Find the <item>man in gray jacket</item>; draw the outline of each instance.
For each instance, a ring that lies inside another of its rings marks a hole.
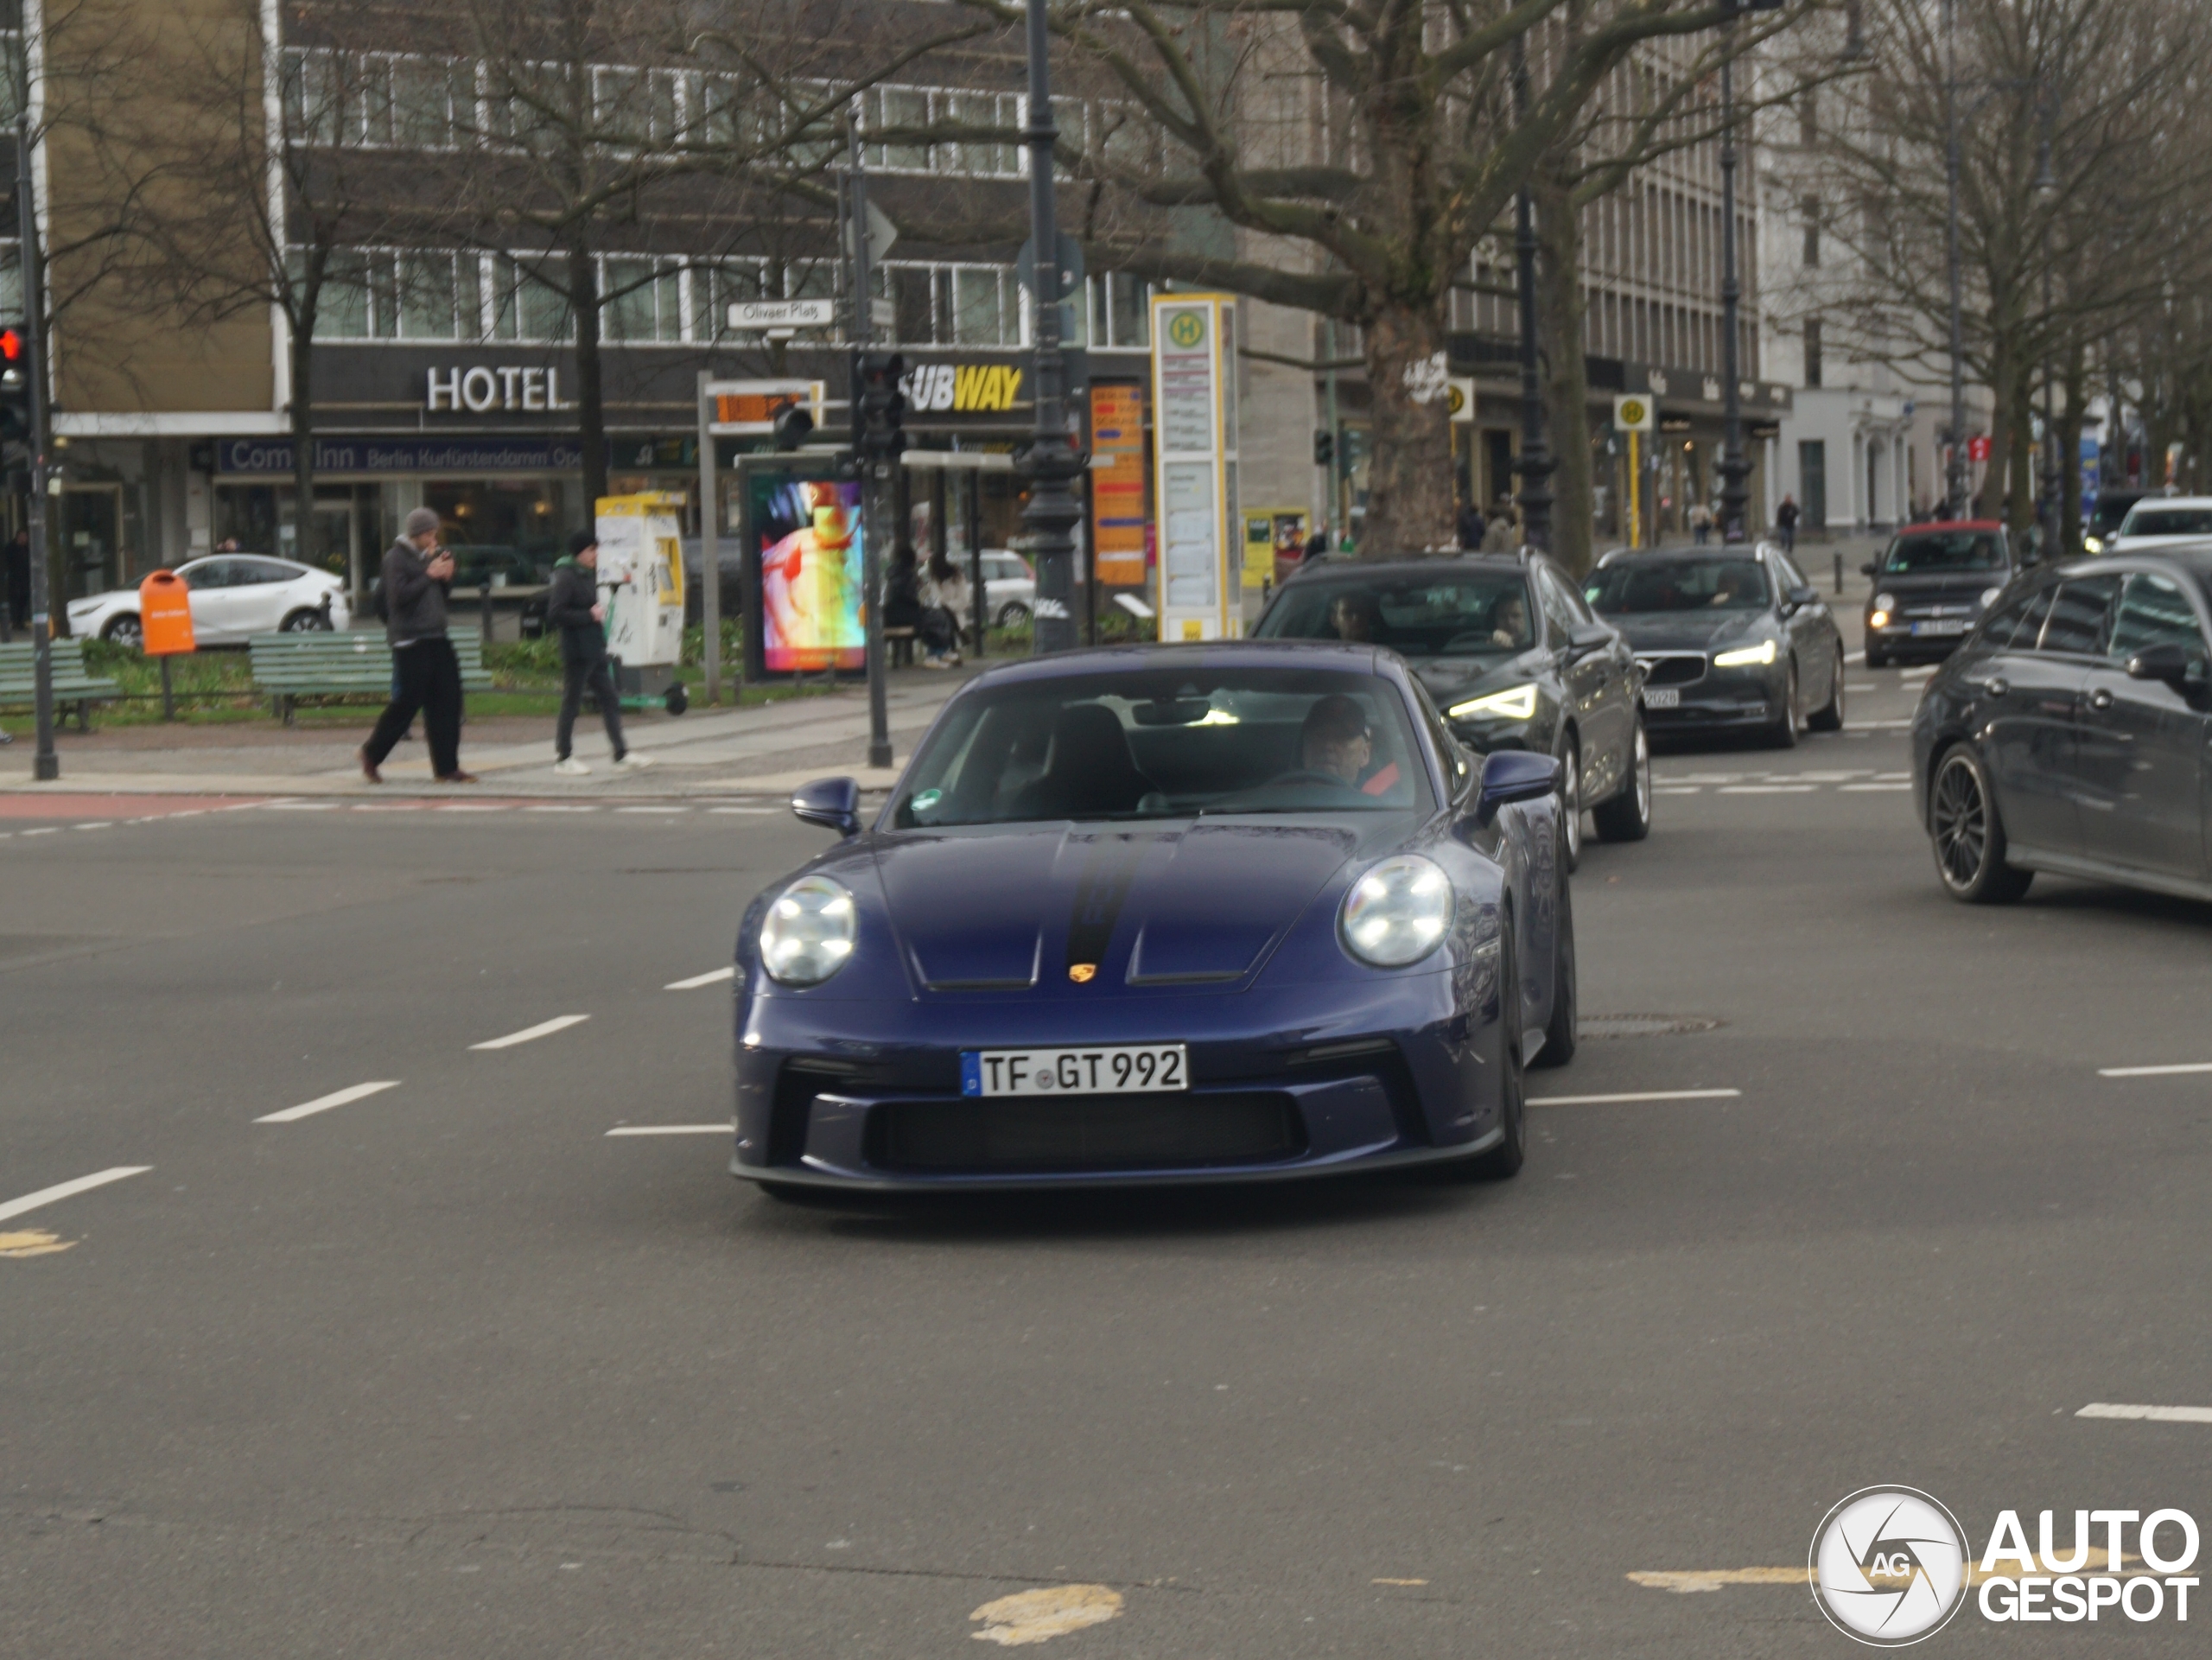
[[[434,510],[417,507],[404,518],[402,536],[384,556],[380,576],[388,640],[393,653],[397,689],[359,755],[364,775],[371,783],[381,783],[380,766],[420,710],[435,779],[441,783],[467,784],[478,779],[460,768],[458,755],[462,696],[459,665],[447,633],[447,599],[455,567],[452,554],[438,545],[441,523]]]

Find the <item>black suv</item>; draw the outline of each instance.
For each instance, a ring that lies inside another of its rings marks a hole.
[[[1306,563],[1275,591],[1254,628],[1255,637],[1370,641],[1404,658],[1459,739],[1479,754],[1514,748],[1551,754],[1561,760],[1567,802],[1591,811],[1599,836],[1609,841],[1640,841],[1649,833],[1651,800],[1648,742],[1638,703],[1643,674],[1619,632],[1597,618],[1564,573],[1540,555],[1440,555],[1386,560],[1332,557]],[[1569,865],[1580,852],[1580,813],[1566,814]]]

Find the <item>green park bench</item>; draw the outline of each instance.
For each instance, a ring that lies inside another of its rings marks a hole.
[[[83,640],[62,638],[51,642],[50,666],[53,696],[57,705],[74,704],[80,730],[88,731],[91,703],[120,697],[122,689],[113,681],[87,674],[83,659]],[[26,640],[0,645],[0,706],[24,706],[34,701],[34,642]]]
[[[334,700],[365,696],[385,702],[391,696],[393,666],[391,649],[378,633],[298,632],[257,634],[250,638],[251,672],[255,695],[270,698],[272,713],[292,725],[297,703],[303,698]],[[482,641],[472,633],[450,636],[459,662],[464,691],[489,691],[493,684],[482,662]]]

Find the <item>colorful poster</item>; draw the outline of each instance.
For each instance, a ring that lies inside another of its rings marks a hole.
[[[1141,388],[1133,385],[1094,386],[1090,391],[1096,563],[1099,583],[1110,586],[1141,586],[1147,579],[1146,473]]]
[[[769,672],[810,672],[830,669],[861,671],[864,666],[862,534],[859,483],[830,480],[798,480],[756,475],[753,483],[753,519],[760,542],[762,662]]]

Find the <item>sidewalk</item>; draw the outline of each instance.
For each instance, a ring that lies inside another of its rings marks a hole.
[[[641,773],[616,772],[599,721],[587,713],[578,722],[575,754],[594,768],[589,777],[569,779],[554,774],[550,717],[506,716],[471,722],[463,734],[461,764],[503,797],[582,798],[783,793],[816,777],[855,776],[865,789],[887,789],[896,772],[865,767],[869,708],[864,687],[849,690],[738,710],[694,709],[682,717],[626,718],[632,748],[655,764]],[[31,746],[24,739],[0,750],[0,792],[99,792],[102,793],[374,797],[394,789],[414,792],[432,787],[427,754],[419,741],[401,745],[384,766],[382,791],[362,778],[355,754],[376,717],[365,706],[358,724],[308,732],[274,725],[112,728],[59,738],[62,779],[55,784],[33,783]],[[901,671],[890,677],[887,701],[895,764],[902,764],[939,708],[978,665],[950,671]]]

